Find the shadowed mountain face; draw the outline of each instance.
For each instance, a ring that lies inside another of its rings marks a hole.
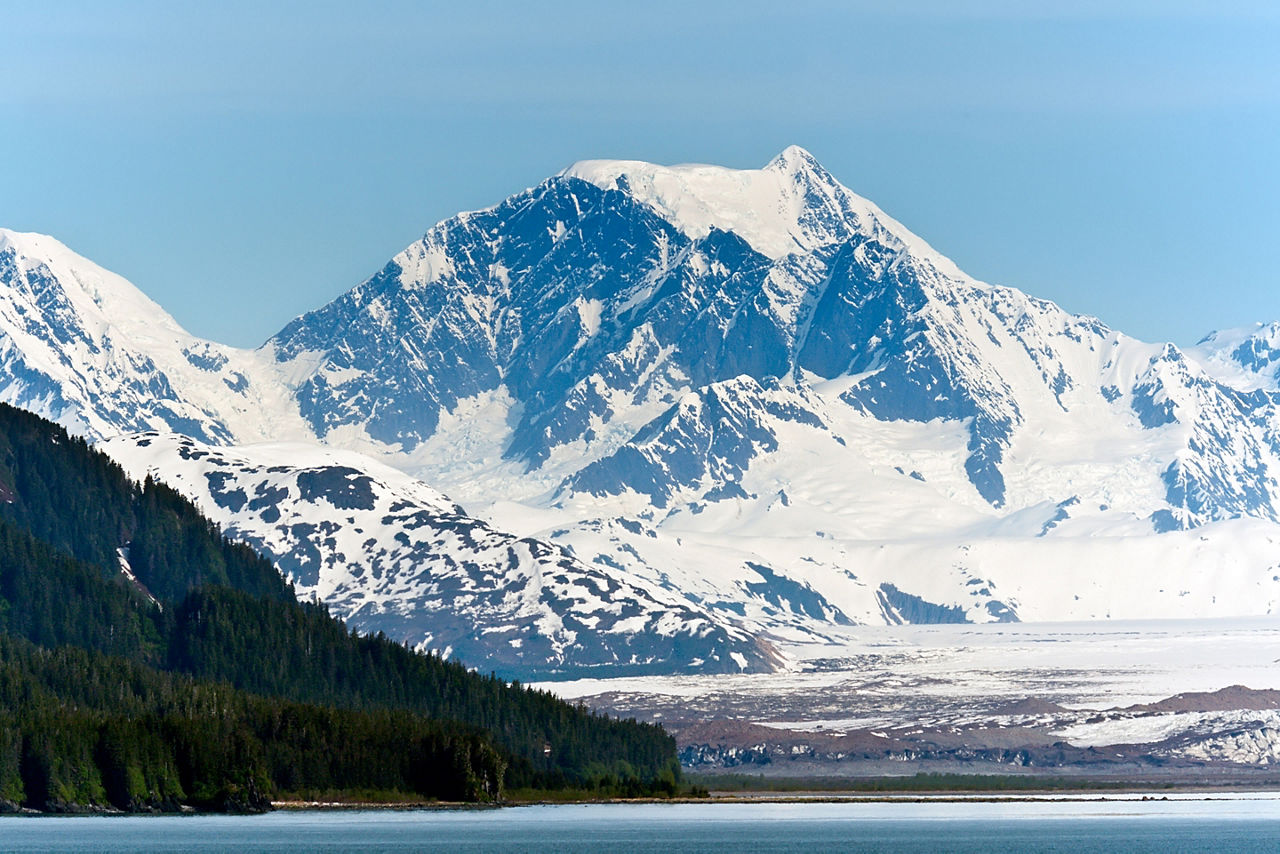
[[[491,208],[445,220],[343,297],[294,321],[256,352],[191,338],[131,287],[48,238],[0,232],[0,356],[11,380],[0,395],[98,438],[146,430],[186,434],[206,448],[281,440],[362,453],[442,489],[485,521],[453,509],[378,515],[379,545],[361,548],[358,487],[376,464],[291,461],[298,474],[278,484],[249,448],[221,452],[244,462],[190,476],[192,461],[157,436],[112,441],[112,452],[183,484],[202,506],[358,624],[440,648],[563,669],[614,662],[645,668],[771,666],[753,637],[811,639],[843,621],[1057,619],[1265,612],[1280,602],[1273,576],[1280,463],[1272,329],[1219,333],[1190,352],[1141,342],[1016,290],[977,282],[793,146],[759,170],[586,161]],[[1203,541],[1233,585],[1204,581]],[[313,502],[303,481],[349,490]]]

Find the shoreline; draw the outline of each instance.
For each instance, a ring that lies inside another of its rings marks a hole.
[[[279,800],[261,813],[224,813],[185,809],[174,812],[127,812],[105,809],[87,809],[82,812],[43,812],[33,809],[21,809],[16,812],[0,813],[0,818],[184,818],[229,816],[242,818],[292,813],[324,813],[497,812],[530,807],[645,807],[664,805],[671,807],[744,807],[748,805],[796,805],[815,804],[880,805],[895,804],[905,808],[926,804],[1136,804],[1280,802],[1280,786],[1263,789],[1241,789],[1221,790],[1185,789],[1174,793],[1143,790],[1082,793],[1010,793],[1005,795],[986,793],[901,793],[798,793],[714,793],[708,798],[651,798],[584,800],[543,800],[482,804],[424,802],[377,803],[373,802],[315,802],[311,800]]]
[[[539,806],[643,805],[695,805],[885,803],[917,804],[926,803],[1078,803],[1199,801],[1280,801],[1280,786],[1258,787],[1188,787],[1176,791],[1147,789],[1139,787],[1112,791],[1080,790],[1075,793],[1049,790],[1000,793],[969,793],[958,791],[881,793],[853,792],[847,793],[817,790],[791,793],[781,792],[734,792],[714,791],[707,797],[647,798],[628,799],[511,801],[486,804],[411,802],[388,803],[354,802],[282,801],[271,803],[274,811],[461,811],[494,810]]]
[[[271,802],[270,809],[254,813],[203,811],[188,807],[175,811],[147,811],[131,812],[99,807],[52,812],[26,808],[0,813],[0,818],[171,816],[243,816],[298,812],[463,812],[496,811],[526,807],[573,806],[668,805],[829,804],[1002,804],[1208,802],[1280,801],[1280,785],[1237,785],[1213,786],[1193,784],[1172,789],[1155,789],[1139,786],[1118,789],[1034,790],[999,792],[968,792],[959,790],[880,792],[835,791],[818,789],[787,791],[735,791],[713,790],[708,796],[663,798],[539,799],[478,803],[405,800],[392,802],[282,799]]]

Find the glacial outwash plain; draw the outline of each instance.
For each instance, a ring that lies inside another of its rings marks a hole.
[[[0,231],[0,400],[53,421],[110,458],[136,483],[163,484],[281,573],[302,607],[316,607],[405,653],[428,653],[616,715],[662,726],[673,736],[684,780],[851,781],[927,774],[1084,780],[1104,785],[1275,786],[1280,773],[1280,323],[1211,331],[1193,348],[1146,342],[1013,288],[976,280],[794,145],[757,170],[605,160],[581,162],[488,208],[443,220],[345,294],[291,322],[255,350],[195,338],[133,285],[46,235]],[[145,590],[123,533],[112,572]],[[542,736],[523,738],[510,757],[542,763]],[[471,784],[478,798],[498,792],[498,760]],[[553,785],[529,769],[528,786]]]

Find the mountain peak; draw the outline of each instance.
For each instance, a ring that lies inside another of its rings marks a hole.
[[[69,256],[78,257],[57,239],[50,236],[34,232],[20,232],[5,228],[0,228],[0,250],[8,249],[27,257],[49,258],[57,256]]]
[[[765,166],[765,170],[793,174],[803,171],[818,172],[822,174],[828,174],[814,156],[807,150],[800,146],[792,144],[786,147]]]
[[[1217,380],[1241,391],[1253,391],[1259,389],[1280,390],[1280,322],[1255,323],[1240,327],[1214,331],[1200,340],[1187,352]]]
[[[247,363],[233,349],[196,338],[132,283],[77,253],[52,236],[0,229],[0,340],[7,348],[4,372],[8,380],[0,399],[47,415],[74,432],[97,438],[121,432],[167,427],[210,440],[228,438],[231,431],[218,419],[240,412],[247,417],[242,423],[252,425],[260,415],[244,396],[251,391]]]
[[[792,144],[761,169],[739,169],[703,164],[660,165],[641,161],[609,160],[582,160],[560,173],[560,178],[579,178],[606,190],[620,189],[648,206],[693,239],[702,239],[714,229],[736,233],[761,254],[773,259],[847,239],[855,233],[891,235],[904,245],[919,247],[924,243],[870,202],[843,186],[805,149]]]
[[[0,251],[13,253],[15,266],[26,274],[28,286],[38,290],[52,287],[59,289],[83,321],[104,329],[110,327],[149,337],[162,328],[166,334],[186,334],[172,317],[129,281],[79,254],[54,237],[34,232],[21,232],[0,228]]]

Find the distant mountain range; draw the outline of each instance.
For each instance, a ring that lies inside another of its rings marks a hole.
[[[320,597],[354,624],[524,677],[588,672],[761,670],[784,666],[788,643],[813,643],[858,622],[1098,619],[1272,613],[1280,604],[1280,380],[1280,326],[1218,332],[1191,349],[1143,342],[1015,290],[975,281],[874,205],[841,185],[806,151],[792,146],[760,170],[586,161],[491,208],[445,220],[345,296],[292,322],[258,350],[243,351],[193,337],[133,287],[47,237],[0,231],[0,398],[47,416],[97,441],[138,477],[150,471],[190,497],[230,533],[268,554],[305,594]]]

